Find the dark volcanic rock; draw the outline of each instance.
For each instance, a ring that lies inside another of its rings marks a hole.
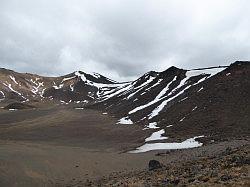
[[[188,99],[181,101],[181,97],[176,99],[180,101],[178,102],[173,101],[167,105],[153,121],[162,121],[158,126],[165,127],[169,125],[174,125],[170,128],[165,128],[169,138],[173,137],[177,140],[177,136],[183,140],[196,135],[205,135],[207,139],[205,144],[210,141],[221,141],[228,138],[249,136],[250,110],[250,62],[236,62],[229,67],[217,74],[194,86],[187,90],[182,95]],[[184,121],[179,120],[184,118]]]
[[[225,155],[225,147],[219,152],[217,152],[215,156],[211,151],[206,157],[205,155],[209,152],[204,152],[203,157],[197,157],[193,155],[188,159],[179,157],[177,162],[163,163],[167,166],[149,172],[145,170],[136,172],[135,171],[118,175],[108,177],[108,180],[104,180],[100,181],[105,186],[113,186],[116,184],[121,184],[126,182],[126,186],[198,186],[249,186],[249,172],[250,166],[248,162],[242,162],[242,165],[235,165],[235,158],[244,158],[249,159],[250,152],[249,151],[249,144],[242,146],[238,145],[237,149],[233,147],[231,152]],[[224,144],[218,145],[211,145],[204,148],[209,151],[211,147],[215,147],[219,148]],[[159,162],[155,160],[151,160],[153,167],[155,164],[159,166]],[[191,150],[193,151],[197,153],[197,150]],[[226,165],[231,166],[226,168]]]
[[[8,110],[11,109],[18,109],[19,110],[24,109],[28,109],[37,108],[34,106],[22,103],[12,103],[8,105],[3,108]]]
[[[149,171],[155,170],[161,168],[162,168],[162,166],[160,162],[156,160],[150,160],[148,165],[149,167]]]

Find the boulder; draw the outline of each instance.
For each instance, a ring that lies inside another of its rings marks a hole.
[[[150,171],[162,168],[162,165],[159,161],[155,160],[150,160],[148,165],[149,169],[149,171]]]

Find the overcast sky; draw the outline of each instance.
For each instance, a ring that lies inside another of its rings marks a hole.
[[[0,0],[0,66],[18,71],[36,73],[44,75],[61,75],[78,70],[89,72],[97,72],[117,80],[131,79],[151,70],[162,71],[173,65],[182,68],[189,68],[228,64],[236,60],[250,60],[250,17],[249,13],[250,1],[246,0],[129,0]]]

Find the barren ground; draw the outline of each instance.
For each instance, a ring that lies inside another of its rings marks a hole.
[[[165,165],[173,171],[180,171],[187,166],[184,164],[201,162],[200,160],[206,158],[219,158],[224,159],[223,155],[227,156],[226,149],[236,150],[242,154],[247,151],[245,157],[249,159],[249,139],[235,139],[228,141],[211,143],[199,148],[166,152],[167,151],[158,151],[136,154],[130,154],[125,152],[144,143],[144,138],[150,135],[151,131],[142,131],[140,126],[122,125],[116,125],[117,120],[113,117],[94,110],[77,110],[70,106],[51,106],[46,108],[12,111],[0,110],[0,186],[19,186],[23,187],[36,186],[112,186],[155,186],[161,186],[168,183],[163,183],[163,178],[173,182],[180,173],[166,173],[166,167],[162,170],[148,173],[147,169],[149,160],[156,159]],[[245,167],[244,176],[240,176],[238,180],[249,181],[249,163],[247,160],[242,167]],[[178,178],[182,181],[189,181],[180,177]],[[156,156],[160,152],[164,156]],[[228,184],[224,182],[219,184]]]

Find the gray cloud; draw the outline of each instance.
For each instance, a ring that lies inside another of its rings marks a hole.
[[[250,58],[250,18],[248,14],[249,0],[211,0],[207,1],[191,0],[146,0],[108,0],[104,1],[90,0],[72,0],[68,1],[56,0],[21,0],[1,0],[0,5],[0,66],[24,72],[31,72],[46,75],[60,75],[77,70],[82,70],[88,72],[95,71],[115,79],[122,80],[131,79],[150,70],[162,71],[173,65],[183,68],[189,68],[215,65],[228,64],[236,60],[246,60]]]

